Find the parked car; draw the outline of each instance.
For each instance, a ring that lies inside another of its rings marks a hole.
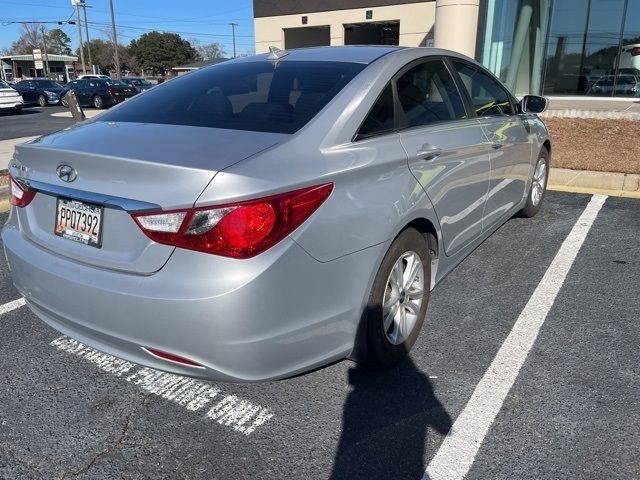
[[[639,75],[640,75],[640,43],[624,45],[621,50],[620,58],[618,67],[621,69],[630,70]]]
[[[20,113],[24,104],[24,101],[20,94],[17,91],[4,81],[0,80],[0,111],[10,111],[14,113]]]
[[[82,79],[69,82],[65,87],[63,95],[69,90],[74,90],[77,98],[81,106],[92,106],[99,109],[106,108],[130,98],[138,93],[136,89],[122,82],[116,80],[94,79]],[[68,106],[66,99],[64,97],[62,101],[63,106]]]
[[[36,78],[29,80],[23,80],[17,83],[13,88],[19,92],[23,98],[25,104],[35,104],[45,108],[48,105],[57,105],[60,101],[60,93],[64,90],[63,86],[56,82],[46,78]]]
[[[30,308],[49,325],[91,346],[129,360],[176,373],[219,380],[254,381],[282,378],[346,357],[387,365],[401,361],[413,345],[424,321],[431,288],[515,213],[529,218],[539,211],[545,195],[551,151],[550,136],[537,114],[547,106],[544,97],[526,96],[519,102],[498,79],[474,60],[447,50],[377,46],[343,46],[273,52],[220,63],[160,85],[113,110],[70,129],[19,146],[10,167],[13,208],[1,234],[13,281]]]
[[[103,79],[108,80],[112,78],[107,75],[99,74],[84,74],[86,75],[81,75],[77,77],[78,81],[80,79]]]
[[[141,77],[122,77],[122,82],[134,87],[140,92],[145,91],[153,87],[154,85],[145,79]]]
[[[640,97],[640,74],[636,75],[628,74],[622,74],[620,75],[605,75],[597,79],[588,92],[589,95],[601,95],[612,96],[615,89],[615,96],[625,96]]]

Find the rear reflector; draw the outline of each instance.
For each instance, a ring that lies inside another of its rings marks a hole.
[[[206,368],[199,363],[181,356],[149,347],[142,347],[142,349],[151,355],[160,359],[179,364],[186,366],[198,368]]]
[[[217,255],[245,259],[260,254],[273,246],[292,232],[306,220],[329,196],[333,188],[333,183],[324,184],[253,200],[217,206],[192,208],[184,210],[133,214],[133,218],[148,237],[156,242]]]
[[[10,203],[15,206],[20,207],[25,207],[32,201],[38,191],[32,190],[25,188],[16,180],[11,176],[9,176],[10,180]]]

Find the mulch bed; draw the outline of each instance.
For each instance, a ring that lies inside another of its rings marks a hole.
[[[627,120],[576,119],[568,118],[550,118],[544,120],[550,132],[552,139],[552,167],[566,168],[571,169],[640,174],[640,122]]]

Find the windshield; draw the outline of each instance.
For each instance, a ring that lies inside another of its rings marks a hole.
[[[106,84],[108,86],[128,86],[127,84],[121,81],[117,80],[113,80],[109,79],[110,80],[104,79],[100,79],[102,83]]]
[[[61,88],[61,85],[53,81],[49,80],[36,80],[35,83],[39,88]]]
[[[0,88],[11,88],[8,84],[0,80]]]
[[[264,61],[240,63],[225,63],[197,71],[158,86],[118,108],[101,116],[101,121],[118,122],[156,123],[279,133],[294,133],[307,123],[350,81],[363,69],[366,65],[342,62],[285,61],[278,63]]]
[[[149,82],[143,79],[130,79],[129,82],[134,85],[139,86],[151,86],[153,85]]]

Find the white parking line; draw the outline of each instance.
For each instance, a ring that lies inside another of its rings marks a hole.
[[[135,364],[98,351],[66,336],[62,336],[52,341],[51,345],[65,352],[74,354],[95,364],[103,370],[138,386],[142,389],[175,403],[190,411],[200,411],[207,407],[204,413],[205,417],[248,436],[274,416],[268,409],[240,398],[235,395],[224,395],[220,389],[200,381],[139,366]]]
[[[594,195],[560,248],[491,364],[478,384],[467,404],[454,423],[450,432],[429,464],[422,480],[462,480],[471,467],[483,441],[525,361],[579,251],[598,213],[606,200],[606,196]]]
[[[21,307],[25,305],[25,301],[24,298],[20,298],[2,305],[0,305],[0,315],[7,313]]]

